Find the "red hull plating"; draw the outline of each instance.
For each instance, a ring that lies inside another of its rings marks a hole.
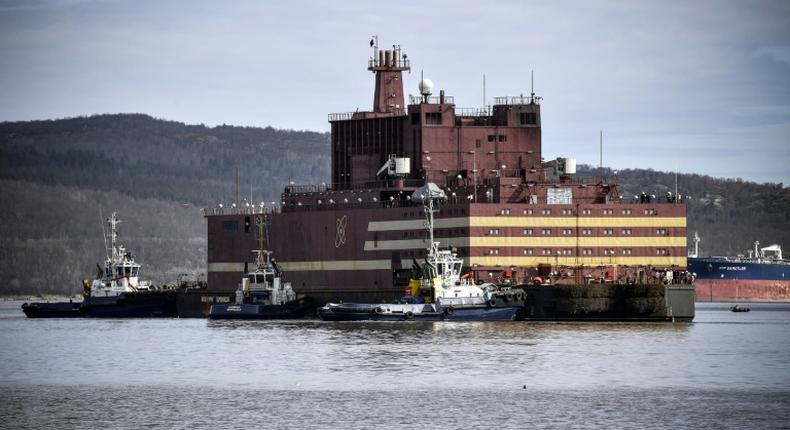
[[[695,296],[695,300],[700,302],[724,301],[729,302],[733,301],[746,302],[790,302],[790,281],[766,280],[697,280],[694,282]]]

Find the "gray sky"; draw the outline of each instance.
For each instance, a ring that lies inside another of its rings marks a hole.
[[[58,118],[101,113],[138,112],[187,123],[226,124],[328,131],[327,113],[372,108],[373,76],[366,69],[370,36],[377,33],[382,48],[399,43],[412,62],[413,72],[405,78],[405,92],[414,94],[421,69],[462,108],[482,106],[482,74],[486,75],[488,97],[530,93],[529,71],[534,68],[536,92],[542,96],[544,156],[575,156],[579,163],[598,164],[598,129],[604,129],[604,164],[616,168],[639,167],[790,184],[790,1],[520,1],[486,2],[461,0],[430,2],[368,2],[160,1],[0,0],[0,121]]]

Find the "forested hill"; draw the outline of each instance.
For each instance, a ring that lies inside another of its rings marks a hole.
[[[175,281],[182,272],[194,277],[205,271],[206,247],[205,223],[199,207],[235,201],[237,168],[239,173],[239,199],[252,197],[253,202],[277,201],[285,183],[319,183],[329,180],[330,148],[328,133],[231,126],[206,127],[156,119],[142,114],[118,114],[43,121],[0,123],[0,294],[29,293],[74,293],[81,290],[79,280],[93,275],[96,263],[105,257],[100,218],[116,210],[120,214],[122,242],[135,252],[143,266],[144,276],[158,284]],[[706,255],[730,255],[743,252],[757,239],[763,244],[778,243],[790,248],[790,190],[781,184],[757,184],[735,179],[719,179],[706,176],[682,174],[678,176],[678,191],[688,196],[688,230],[690,238],[696,230],[703,239],[701,250]],[[645,192],[662,196],[675,188],[675,174],[632,168],[615,173],[605,168],[603,174],[610,183],[615,177],[624,196]],[[601,176],[599,171],[580,165],[579,176]]]
[[[205,222],[199,207],[233,202],[236,198],[236,170],[239,175],[239,200],[252,198],[255,202],[279,201],[283,186],[291,180],[297,183],[318,183],[329,180],[329,135],[325,133],[230,126],[207,127],[162,120],[139,114],[117,114],[42,121],[0,123],[0,294],[41,293],[73,294],[81,291],[80,280],[92,276],[105,255],[101,220],[115,210],[124,222],[120,228],[122,243],[132,250],[143,265],[143,276],[159,284],[175,281],[184,272],[193,278],[205,272],[206,246]]]
[[[62,185],[102,191],[114,191],[137,198],[154,198],[206,205],[236,200],[236,168],[239,172],[240,196],[249,197],[251,185],[255,201],[278,201],[282,186],[292,179],[299,183],[325,182],[329,175],[329,136],[325,133],[247,127],[219,126],[213,128],[157,119],[141,114],[117,114],[42,121],[0,123],[0,179],[17,180],[49,185]]]

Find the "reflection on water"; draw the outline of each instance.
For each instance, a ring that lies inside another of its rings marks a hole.
[[[728,304],[699,304],[694,323],[365,322],[277,321],[136,320],[26,320],[17,303],[1,303],[0,310],[0,395],[11,400],[0,412],[18,414],[30,407],[39,412],[44,406],[26,404],[34,398],[52,396],[88,397],[101,404],[107,392],[125,386],[137,397],[157,392],[194,396],[195,407],[216,402],[239,412],[250,408],[225,398],[245,398],[240,393],[254,392],[257,400],[299,397],[331,409],[344,402],[365,403],[368,408],[383,407],[372,399],[385,398],[402,407],[413,404],[413,393],[440,393],[444,396],[459,396],[479,406],[483,396],[487,407],[497,409],[506,403],[521,411],[520,402],[545,410],[578,410],[568,399],[595,397],[619,419],[634,419],[631,409],[618,410],[612,399],[627,403],[638,394],[676,409],[684,406],[671,403],[685,396],[686,402],[718,402],[717,406],[761,399],[787,406],[790,381],[790,305],[754,304],[750,313],[729,313]],[[352,408],[359,418],[366,418],[367,409]],[[524,416],[521,412],[510,414],[526,419],[535,415]],[[593,413],[595,402],[586,406]],[[628,406],[640,411],[641,404]],[[532,398],[524,393],[541,393]]]

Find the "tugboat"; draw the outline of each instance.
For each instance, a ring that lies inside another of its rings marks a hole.
[[[259,229],[260,249],[252,251],[256,254],[256,268],[243,278],[239,288],[236,292],[236,299],[234,304],[212,304],[209,314],[209,319],[292,319],[303,318],[312,305],[312,301],[307,298],[298,299],[289,282],[282,282],[282,272],[271,257],[272,252],[264,249],[264,229],[268,227],[267,219],[260,215],[254,220]],[[265,237],[268,238],[268,230]]]
[[[177,317],[176,291],[172,289],[159,289],[147,281],[142,281],[138,278],[141,266],[135,260],[133,254],[123,246],[118,244],[118,226],[121,222],[114,211],[107,221],[110,227],[110,247],[107,252],[104,268],[98,267],[97,280],[83,280],[83,301],[79,303],[26,303],[22,305],[23,312],[30,318],[95,317],[124,318],[146,317]]]
[[[452,249],[439,249],[439,242],[435,242],[433,232],[435,208],[433,203],[447,199],[444,191],[431,182],[413,192],[411,199],[422,200],[430,244],[427,257],[423,266],[414,261],[412,278],[405,295],[399,303],[389,304],[345,303],[328,303],[317,312],[322,320],[333,321],[375,320],[380,321],[417,320],[454,320],[469,321],[514,320],[523,306],[523,291],[499,287],[490,283],[476,285],[467,277],[460,275],[463,262]]]
[[[211,306],[209,318],[214,320],[221,319],[292,319],[303,318],[311,305],[311,301],[306,298],[298,299],[290,283],[281,281],[281,272],[271,258],[271,252],[266,250],[253,250],[256,254],[257,265],[256,269],[250,272],[242,280],[240,287],[236,292],[236,300],[234,304],[215,304]]]

